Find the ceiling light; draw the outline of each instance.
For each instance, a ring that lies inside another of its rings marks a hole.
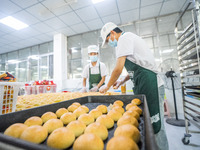
[[[15,64],[20,62],[22,61],[14,60],[8,60],[7,62],[10,64]]]
[[[170,53],[175,49],[169,49],[167,50],[163,50],[162,53]]]
[[[28,25],[18,20],[11,16],[7,16],[9,17],[6,17],[0,20],[0,23],[2,23],[10,27],[16,29],[14,30],[18,30],[28,27]]]
[[[155,61],[160,61],[160,59],[155,59]]]
[[[41,69],[47,69],[49,67],[45,66],[40,66]]]
[[[87,62],[91,62],[91,60],[86,60]]]
[[[78,52],[79,48],[75,47],[73,47],[71,48],[72,52],[73,53],[74,53]]]
[[[78,52],[78,50],[72,49],[72,53],[74,53]]]
[[[93,4],[95,4],[103,1],[105,0],[92,0]]]
[[[82,68],[78,67],[77,70],[82,71]]]

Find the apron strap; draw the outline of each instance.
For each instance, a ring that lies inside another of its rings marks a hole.
[[[101,73],[100,62],[99,63],[99,73],[101,76]]]

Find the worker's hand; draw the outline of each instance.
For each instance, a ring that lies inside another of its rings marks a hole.
[[[87,91],[86,87],[84,87],[79,91],[82,93],[88,92]]]
[[[106,86],[108,85],[104,85],[100,87],[99,92],[101,93],[105,93],[110,89]]]
[[[97,92],[98,91],[98,87],[96,86],[92,88],[92,90],[91,88],[89,92]]]
[[[116,81],[113,85],[113,89],[118,89],[119,87],[122,83],[122,82],[123,81],[120,80]]]

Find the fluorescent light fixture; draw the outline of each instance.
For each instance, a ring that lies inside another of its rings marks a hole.
[[[46,66],[41,66],[40,68],[45,69],[49,68]]]
[[[91,60],[86,60],[87,62],[91,62]]]
[[[155,59],[155,61],[160,61],[160,59]]]
[[[173,49],[169,49],[167,50],[163,50],[162,53],[170,53],[175,50]]]
[[[25,71],[27,69],[23,68],[15,68],[15,70]]]
[[[74,53],[78,52],[78,50],[72,49],[72,53]]]
[[[22,61],[14,60],[8,60],[7,62],[10,64],[15,64],[20,62]]]
[[[6,17],[0,20],[0,23],[2,23],[10,27],[16,29],[14,30],[18,30],[28,27],[28,25],[18,20],[11,16],[7,16],[9,17]]]
[[[71,48],[72,52],[73,53],[74,53],[78,52],[78,48],[77,47],[73,47]]]
[[[92,0],[93,4],[95,4],[103,1],[105,0]]]
[[[82,71],[82,68],[78,67],[77,70]]]

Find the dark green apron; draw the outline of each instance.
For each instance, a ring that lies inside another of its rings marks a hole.
[[[134,63],[127,59],[126,59],[125,63],[125,67],[128,72],[133,74],[133,70],[134,71],[134,75],[131,77],[130,75],[130,79],[133,81],[134,85],[134,89],[133,90],[135,95],[140,94],[144,94],[146,97],[151,119],[151,121],[154,131],[155,134],[159,132],[161,127],[160,111],[159,104],[159,99],[157,81],[157,74]]]
[[[89,91],[92,87],[93,89],[93,84],[98,85],[98,84],[101,80],[102,79],[101,75],[100,62],[99,65],[99,74],[91,74],[91,69],[89,66]],[[104,85],[104,84],[105,83],[101,84]]]

